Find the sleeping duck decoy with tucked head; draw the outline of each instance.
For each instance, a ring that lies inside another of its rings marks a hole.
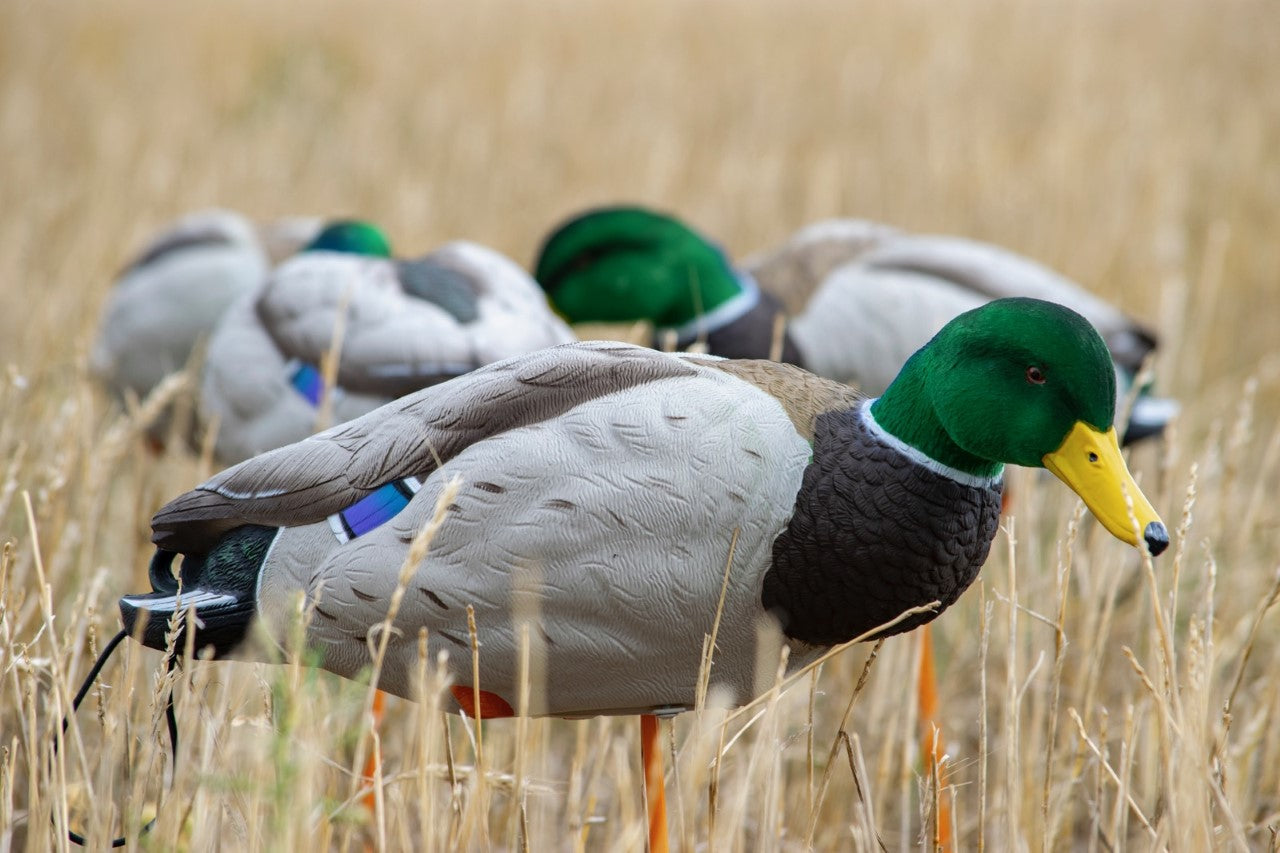
[[[228,210],[211,209],[190,213],[153,238],[119,275],[103,306],[98,334],[89,358],[92,371],[118,397],[131,393],[143,399],[164,377],[187,366],[196,342],[210,335],[221,316],[235,300],[260,288],[273,264],[289,256],[311,240],[320,227],[319,219],[285,218],[259,224]]]
[[[561,225],[544,241],[534,272],[554,305],[571,322],[650,321],[658,344],[672,340],[680,349],[702,339],[710,353],[736,358],[777,358],[877,394],[884,390],[908,357],[958,314],[1000,297],[1027,296],[1064,304],[1088,318],[1107,342],[1120,385],[1119,406],[1142,364],[1156,346],[1155,336],[1112,306],[1067,279],[1026,258],[991,245],[953,237],[910,235],[888,226],[857,220],[831,220],[806,227],[779,249],[734,268],[723,250],[675,217],[638,207],[609,207],[586,212]],[[1176,403],[1142,394],[1121,434],[1127,442],[1158,433],[1177,410]],[[794,316],[788,316],[783,298],[792,300]]]
[[[1127,471],[1114,430],[1115,376],[1106,346],[1091,325],[1068,308],[1032,299],[1002,299],[961,315],[913,356],[883,395],[870,400],[844,385],[777,362],[672,354],[616,343],[574,343],[512,358],[405,397],[362,417],[234,466],[164,506],[152,518],[154,592],[121,599],[122,618],[130,632],[143,610],[155,614],[142,640],[162,648],[164,620],[180,604],[170,564],[181,553],[182,599],[197,608],[195,647],[247,651],[250,624],[280,644],[301,596],[314,611],[305,634],[323,668],[355,678],[371,664],[367,633],[384,619],[408,546],[453,478],[462,481],[427,556],[410,577],[378,686],[412,697],[420,629],[427,629],[431,656],[447,651],[459,707],[471,712],[471,688],[483,689],[486,717],[514,709],[519,655],[513,595],[533,595],[547,665],[530,713],[571,717],[676,711],[695,703],[704,637],[711,632],[731,544],[736,540],[710,681],[740,703],[773,679],[756,671],[759,625],[791,648],[793,669],[828,647],[877,629],[910,608],[938,600],[944,610],[973,582],[997,531],[1004,464],[1047,468],[1074,489],[1113,536],[1158,555],[1169,544],[1166,529]],[[474,607],[480,650],[478,686],[472,680],[467,607]],[[937,615],[915,614],[886,633],[906,631]]]
[[[210,343],[201,392],[202,414],[207,422],[217,421],[216,453],[228,464],[298,440],[314,432],[325,392],[322,363],[334,346],[339,351],[335,387],[328,389],[334,422],[348,421],[400,396],[510,356],[574,340],[571,330],[551,312],[541,291],[523,270],[496,252],[469,242],[452,242],[417,260],[395,260],[384,232],[365,222],[341,221],[330,223],[304,250],[276,269],[260,292],[245,297],[231,307]]]

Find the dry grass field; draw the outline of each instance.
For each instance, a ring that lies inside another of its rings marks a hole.
[[[1280,513],[1280,86],[1275,85],[1280,16],[1267,0],[786,2],[340,2],[0,3],[0,733],[0,851],[67,847],[50,814],[87,831],[97,849],[127,826],[133,848],[215,850],[371,849],[642,850],[645,829],[634,719],[493,721],[479,730],[439,712],[429,663],[425,702],[392,702],[380,732],[384,763],[375,810],[365,809],[353,778],[367,729],[366,688],[305,667],[195,663],[178,674],[181,755],[153,833],[138,839],[166,769],[159,654],[130,645],[88,700],[61,755],[50,752],[60,717],[98,648],[118,627],[115,598],[146,588],[148,517],[165,500],[208,476],[211,464],[176,446],[155,457],[138,440],[149,411],[119,412],[87,377],[85,353],[110,278],[152,228],[189,209],[217,203],[254,214],[355,213],[380,221],[407,255],[464,235],[530,263],[541,235],[561,217],[587,204],[632,199],[677,210],[743,257],[817,218],[845,214],[993,241],[1048,262],[1161,330],[1160,389],[1184,401],[1183,417],[1165,441],[1130,460],[1176,540],[1154,565],[1102,532],[1057,481],[1018,475],[1014,506],[979,582],[936,623],[951,830],[958,850],[1277,849],[1280,814]],[[936,787],[919,754],[914,699],[916,644],[906,637],[885,642],[849,712],[870,648],[856,647],[740,716],[712,707],[674,724],[667,778],[676,850],[898,850],[933,846]]]

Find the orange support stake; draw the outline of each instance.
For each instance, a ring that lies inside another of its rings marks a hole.
[[[938,768],[939,787],[941,788],[941,745],[943,741],[939,716],[939,706],[934,648],[930,626],[925,624],[920,630],[921,651],[918,684],[918,707],[921,738],[921,754],[926,772],[933,776],[933,768]],[[950,835],[951,825],[950,800],[945,790],[939,790],[937,796],[936,831],[934,835],[935,849],[949,853],[954,849]]]
[[[376,731],[380,726],[383,718],[385,705],[385,693],[379,689],[375,694],[372,709],[372,731]],[[374,747],[366,758],[362,773],[363,780],[373,782],[380,757],[379,748]],[[371,789],[363,798],[363,802],[371,814],[376,814],[376,796],[375,791]]]
[[[660,741],[660,721],[655,715],[640,715],[642,763],[644,768],[645,794],[649,826],[649,853],[669,853],[669,844],[662,749]]]

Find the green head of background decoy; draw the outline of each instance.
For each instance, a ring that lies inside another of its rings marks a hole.
[[[327,224],[302,251],[330,251],[375,257],[390,258],[392,254],[389,240],[383,231],[373,224],[358,220],[336,220]]]
[[[658,327],[680,327],[742,293],[743,286],[721,249],[675,218],[638,207],[609,207],[590,211],[562,224],[543,244],[536,264],[535,277],[556,309],[570,322],[619,322],[646,320]]]
[[[1099,521],[1118,538],[1137,546],[1144,539],[1154,555],[1168,545],[1167,531],[1125,467],[1113,424],[1116,384],[1111,357],[1101,337],[1082,316],[1062,306],[1029,298],[1000,299],[958,316],[910,359],[895,380],[870,409],[882,429],[939,463],[977,477],[995,476],[1004,463],[1047,468],[1081,496]],[[1129,516],[1126,494],[1131,500],[1139,537]]]

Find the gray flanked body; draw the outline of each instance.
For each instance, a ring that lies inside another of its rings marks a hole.
[[[893,379],[904,362],[955,316],[998,298],[1026,295],[1064,305],[1083,315],[1099,331],[1111,352],[1121,382],[1117,405],[1122,406],[1129,383],[1156,345],[1155,336],[1113,306],[1055,272],[1024,257],[992,245],[956,237],[915,235],[860,220],[830,220],[807,226],[777,250],[748,260],[746,266],[763,288],[784,296],[789,302],[806,301],[787,327],[806,368],[821,375],[856,384],[868,394],[880,394]],[[1145,431],[1144,417],[1163,424],[1177,408],[1171,401],[1143,398],[1130,430]]]
[[[904,232],[892,226],[865,220],[841,218],[818,221],[795,232],[781,247],[748,257],[741,266],[750,273],[764,290],[782,299],[791,315],[800,312],[814,292],[833,270],[854,260],[887,241],[904,236]]]
[[[204,210],[187,215],[151,240],[123,272],[108,294],[102,310],[99,331],[89,358],[93,372],[119,397],[129,393],[144,398],[166,375],[185,368],[198,341],[209,335],[224,312],[237,299],[260,288],[274,259],[291,255],[318,231],[318,221],[304,218],[286,219],[259,225],[229,210]]]
[[[201,420],[216,432],[215,456],[227,464],[243,460],[261,452],[288,444],[316,430],[320,413],[316,406],[290,383],[290,375],[299,362],[278,347],[259,317],[256,293],[247,294],[229,308],[210,341],[201,382],[200,406]],[[384,397],[337,388],[332,391],[332,420],[339,423],[364,414],[387,402]]]
[[[379,686],[410,697],[420,628],[428,630],[429,654],[446,651],[456,683],[472,684],[466,607],[474,607],[480,646],[480,686],[516,706],[517,643],[513,612],[531,618],[547,678],[532,690],[532,713],[574,716],[692,706],[704,637],[710,633],[731,543],[738,535],[711,679],[741,702],[769,683],[777,644],[792,639],[797,667],[826,644],[872,629],[907,608],[939,598],[949,604],[973,578],[989,547],[999,495],[997,482],[965,487],[941,502],[931,491],[936,475],[863,428],[861,401],[852,390],[787,365],[670,355],[619,344],[574,344],[487,366],[458,380],[417,392],[349,423],[235,466],[164,507],[153,519],[154,539],[162,549],[203,554],[228,531],[246,523],[282,527],[262,564],[257,584],[257,612],[271,635],[279,639],[301,599],[314,608],[308,636],[331,671],[353,678],[370,664],[369,630],[384,618],[407,548],[453,477],[462,483],[426,558],[410,580]],[[352,537],[337,516],[380,487],[409,477],[418,486],[405,508],[379,526]],[[941,531],[955,539],[942,565],[929,538]]]
[[[573,340],[572,332],[549,311],[542,293],[523,271],[501,255],[475,244],[456,241],[418,260],[400,261],[342,253],[312,251],[299,254],[278,267],[260,293],[248,296],[230,310],[211,340],[200,397],[205,420],[218,422],[217,456],[225,462],[235,462],[300,439],[316,431],[317,401],[294,388],[292,376],[301,368],[318,371],[341,330],[337,385],[331,391],[334,423],[352,419],[402,395],[445,380],[506,357]]]

